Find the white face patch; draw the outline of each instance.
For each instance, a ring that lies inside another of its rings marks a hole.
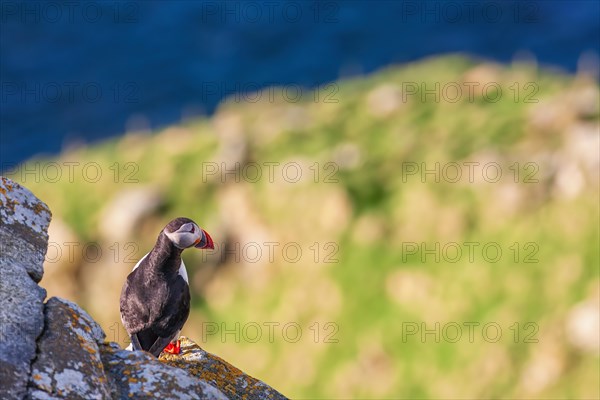
[[[184,249],[193,246],[198,239],[202,239],[203,235],[202,231],[196,224],[192,223],[186,223],[181,226],[177,231],[171,233],[165,230],[164,232],[170,240],[174,243],[177,248]]]

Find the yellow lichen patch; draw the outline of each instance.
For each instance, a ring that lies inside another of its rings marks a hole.
[[[44,203],[37,203],[33,206],[33,210],[38,216],[41,212],[46,211],[44,212],[49,212],[49,211],[45,205],[42,204]]]
[[[240,388],[244,388],[242,399],[252,392],[252,387],[262,382],[246,374],[242,371],[218,357],[206,352],[195,343],[184,337],[180,337],[181,353],[178,355],[164,353],[160,355],[159,360],[169,365],[186,370],[195,376],[214,385],[225,394],[235,397],[240,397]],[[267,392],[269,398],[273,394]]]
[[[7,198],[6,201],[6,208],[10,209],[14,214],[15,211],[15,206],[21,203],[18,202],[18,201]]]
[[[85,350],[91,354],[92,354],[96,353],[96,349],[95,347],[90,345],[86,343],[83,343],[82,346]]]

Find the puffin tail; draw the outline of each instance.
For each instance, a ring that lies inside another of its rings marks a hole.
[[[148,351],[148,352],[152,354],[156,357],[158,358],[161,353],[166,346],[168,346],[171,341],[171,338],[158,337]]]
[[[145,351],[152,354],[153,356],[158,358],[161,353],[166,346],[170,343],[173,338],[166,337],[161,337],[156,335],[152,330],[148,329],[132,334],[131,337],[131,341],[132,349],[138,351]]]

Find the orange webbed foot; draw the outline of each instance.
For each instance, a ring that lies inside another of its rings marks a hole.
[[[163,351],[167,353],[174,354],[180,354],[180,341],[178,340],[174,343],[170,343],[165,347]]]

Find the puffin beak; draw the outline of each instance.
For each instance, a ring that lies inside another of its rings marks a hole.
[[[206,240],[199,239],[194,243],[194,247],[201,249],[214,249],[214,244],[213,240],[209,234],[204,230],[202,228],[202,231]]]

